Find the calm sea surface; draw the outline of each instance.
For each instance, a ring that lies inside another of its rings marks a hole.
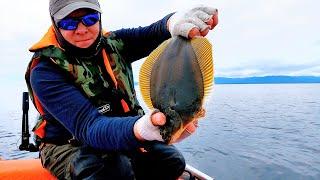
[[[200,121],[200,127],[194,135],[177,145],[184,155],[188,163],[219,180],[248,180],[252,179],[265,180],[277,179],[294,180],[320,179],[320,84],[266,84],[264,85],[215,85],[212,95],[206,104],[207,116]],[[6,159],[16,159],[37,157],[37,153],[28,153],[19,151],[17,147],[20,143],[21,115],[21,104],[17,104],[17,109],[9,112],[1,112],[0,135],[0,156]],[[36,116],[34,112],[30,114],[30,127]]]

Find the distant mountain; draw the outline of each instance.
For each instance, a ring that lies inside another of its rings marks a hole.
[[[320,76],[264,76],[262,77],[256,77],[236,78],[216,77],[215,78],[215,84],[271,84],[290,83],[320,83]],[[138,85],[139,83],[135,81],[134,84],[134,85]]]
[[[287,83],[320,83],[320,77],[314,76],[266,76],[262,77],[254,77],[238,78],[215,77],[215,84],[268,84]]]

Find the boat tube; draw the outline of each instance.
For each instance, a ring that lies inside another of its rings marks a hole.
[[[49,171],[42,167],[40,160],[41,159],[21,159],[17,160],[0,160],[0,179],[11,180],[40,180],[38,179],[47,180],[55,180],[58,178],[56,178],[52,175],[51,175]],[[202,180],[214,180],[213,178],[193,167],[187,164],[186,167],[185,171],[190,174],[189,179]]]

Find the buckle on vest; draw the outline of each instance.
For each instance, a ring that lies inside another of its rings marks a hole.
[[[107,112],[111,111],[111,108],[110,104],[106,104],[104,105],[103,105],[99,107],[98,108],[98,112],[102,114],[106,113]]]

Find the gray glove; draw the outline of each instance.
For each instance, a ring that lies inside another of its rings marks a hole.
[[[169,32],[171,33],[171,36],[176,36],[180,35],[185,37],[188,38],[190,32],[193,28],[197,28],[200,32],[204,32],[205,31],[213,28],[212,25],[208,25],[213,22],[213,17],[218,14],[218,10],[214,8],[206,6],[199,6],[185,12],[178,12],[174,14],[169,18],[168,25]]]
[[[143,141],[144,140],[151,141],[155,140],[164,142],[163,141],[162,137],[160,134],[159,126],[155,125],[154,124],[151,119],[151,118],[154,114],[159,112],[160,111],[156,109],[143,116],[139,119],[136,122],[134,126],[134,131],[135,135],[137,138],[138,139]],[[165,119],[165,117],[163,114],[163,118]]]

